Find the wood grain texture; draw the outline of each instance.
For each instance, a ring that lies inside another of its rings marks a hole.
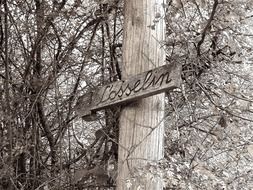
[[[144,177],[139,179],[135,178],[136,169],[146,169],[149,162],[156,162],[163,158],[164,112],[164,93],[139,100],[134,103],[123,108],[120,118],[119,151],[117,186],[117,190],[136,189],[139,187],[146,190],[163,190],[161,178],[157,177],[154,181]],[[165,61],[165,53],[161,44],[164,40],[164,32],[165,26],[162,19],[155,23],[153,22],[158,14],[163,15],[163,10],[162,6],[163,0],[125,0],[125,10],[123,52],[123,70],[122,77],[126,79],[127,78],[132,77],[142,72],[164,65]],[[131,181],[132,185],[129,189],[126,184],[127,180],[133,177],[136,181]]]

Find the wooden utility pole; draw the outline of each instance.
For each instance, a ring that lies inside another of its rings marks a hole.
[[[117,186],[117,190],[122,190],[129,189],[134,190],[139,188],[147,190],[158,190],[162,189],[162,184],[160,178],[153,180],[146,178],[132,180],[131,179],[127,186],[127,180],[134,176],[136,170],[147,168],[147,163],[158,161],[163,158],[163,143],[164,127],[163,123],[164,115],[164,93],[153,96],[130,103],[123,108],[120,118],[119,151],[119,156]],[[160,66],[165,64],[165,55],[162,43],[164,40],[164,35],[165,25],[162,17],[164,16],[162,4],[165,1],[161,0],[125,0],[124,25],[123,58],[123,66],[122,68],[123,80],[134,76],[140,73]]]

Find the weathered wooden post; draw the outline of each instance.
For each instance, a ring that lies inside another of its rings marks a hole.
[[[131,178],[131,177],[137,169],[145,168],[148,162],[156,162],[163,158],[164,112],[164,93],[139,100],[123,108],[120,119],[119,154],[118,167],[117,190],[124,190],[128,189],[135,190],[139,188],[147,190],[162,190],[162,186],[161,179],[152,180],[148,179],[135,179],[135,182],[131,180],[131,187],[127,188],[126,181]],[[124,25],[123,58],[123,67],[122,74],[124,78],[129,78],[137,74],[162,65],[165,64],[165,53],[162,44],[164,40],[165,25],[162,16],[164,16],[162,5],[163,0],[125,0]]]

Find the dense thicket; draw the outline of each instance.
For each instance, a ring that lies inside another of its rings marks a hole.
[[[0,140],[0,189],[61,189],[114,188],[117,174],[117,140],[119,111],[117,108],[100,113],[100,117],[96,121],[86,122],[76,116],[75,107],[78,97],[103,84],[121,79],[121,57],[123,13],[123,2],[119,0],[85,0],[0,0]],[[252,64],[253,60],[252,47],[253,30],[252,11],[253,3],[249,0],[230,1],[218,0],[207,1],[203,0],[169,0],[161,6],[167,14],[158,16],[148,27],[152,30],[160,19],[166,19],[166,41],[160,43],[167,53],[167,63],[172,62],[183,65],[182,77],[183,81],[181,88],[167,93],[165,159],[159,163],[152,163],[146,168],[137,172],[134,178],[150,177],[163,173],[166,189],[252,189],[253,167],[252,121],[253,105]]]

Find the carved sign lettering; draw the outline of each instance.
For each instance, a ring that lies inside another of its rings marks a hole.
[[[99,110],[104,109],[108,107],[122,104],[157,94],[169,90],[179,87],[181,80],[180,74],[181,72],[181,65],[177,64],[168,64],[170,65],[165,65],[134,76],[124,81],[119,81],[103,86],[91,94],[85,95],[79,99],[76,108],[76,110],[79,116],[86,116],[91,114]]]

